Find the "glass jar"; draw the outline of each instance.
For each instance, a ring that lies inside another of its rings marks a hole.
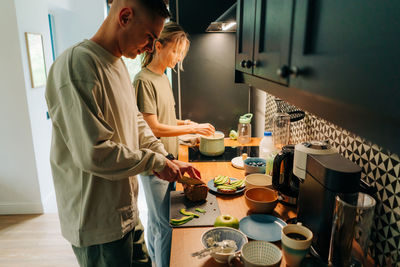
[[[238,139],[237,139],[240,144],[245,144],[250,142],[251,140],[251,121],[253,114],[249,113],[244,115],[239,118],[238,131]]]

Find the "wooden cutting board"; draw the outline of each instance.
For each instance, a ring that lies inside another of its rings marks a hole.
[[[193,212],[199,214],[200,218],[194,218],[190,221],[182,225],[178,226],[171,226],[175,228],[190,227],[213,226],[215,221],[216,217],[220,215],[220,211],[216,197],[216,196],[208,192],[206,200],[202,202],[192,202],[185,198],[183,191],[172,191],[170,195],[170,219],[178,219],[184,216],[180,213],[180,209],[184,208],[188,211]],[[200,208],[206,210],[205,214],[195,211],[196,208]]]

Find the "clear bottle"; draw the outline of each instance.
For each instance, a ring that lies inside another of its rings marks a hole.
[[[240,144],[245,144],[250,142],[251,140],[251,120],[254,114],[248,113],[239,118],[238,131],[238,139],[237,139]]]
[[[276,149],[274,145],[274,142],[271,131],[264,131],[264,136],[261,140],[259,147],[259,157],[265,159],[266,161],[266,172],[267,176],[272,174],[273,164],[274,158],[278,151]]]

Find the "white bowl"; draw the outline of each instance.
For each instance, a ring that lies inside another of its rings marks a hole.
[[[248,264],[247,266],[273,267],[277,267],[280,266],[282,255],[281,250],[275,245],[269,242],[263,241],[250,241],[244,245],[241,251],[241,255],[244,262]]]
[[[266,187],[272,189],[272,177],[269,175],[257,173],[253,173],[255,174],[250,174],[245,177],[245,181],[246,189],[247,190],[251,188],[258,187]]]
[[[225,240],[233,240],[236,242],[237,250],[234,252],[227,253],[217,252],[210,254],[217,262],[222,263],[227,263],[229,257],[242,249],[243,245],[248,242],[247,236],[240,231],[230,227],[215,227],[206,231],[202,234],[201,241],[204,247],[204,248],[208,248],[207,241],[208,237],[212,237],[214,241],[219,242]]]

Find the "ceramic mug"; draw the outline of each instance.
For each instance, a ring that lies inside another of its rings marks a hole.
[[[276,267],[280,266],[282,254],[279,248],[275,245],[269,242],[265,241],[251,241],[245,244],[244,244],[240,252],[230,256],[228,260],[229,266],[233,266],[232,262],[236,257],[242,262],[244,267]]]
[[[282,228],[282,234],[282,241],[281,239],[283,255],[286,262],[287,266],[294,267],[299,266],[302,260],[308,253],[312,242],[313,234],[307,227],[301,225],[301,223],[296,224],[289,224]]]

